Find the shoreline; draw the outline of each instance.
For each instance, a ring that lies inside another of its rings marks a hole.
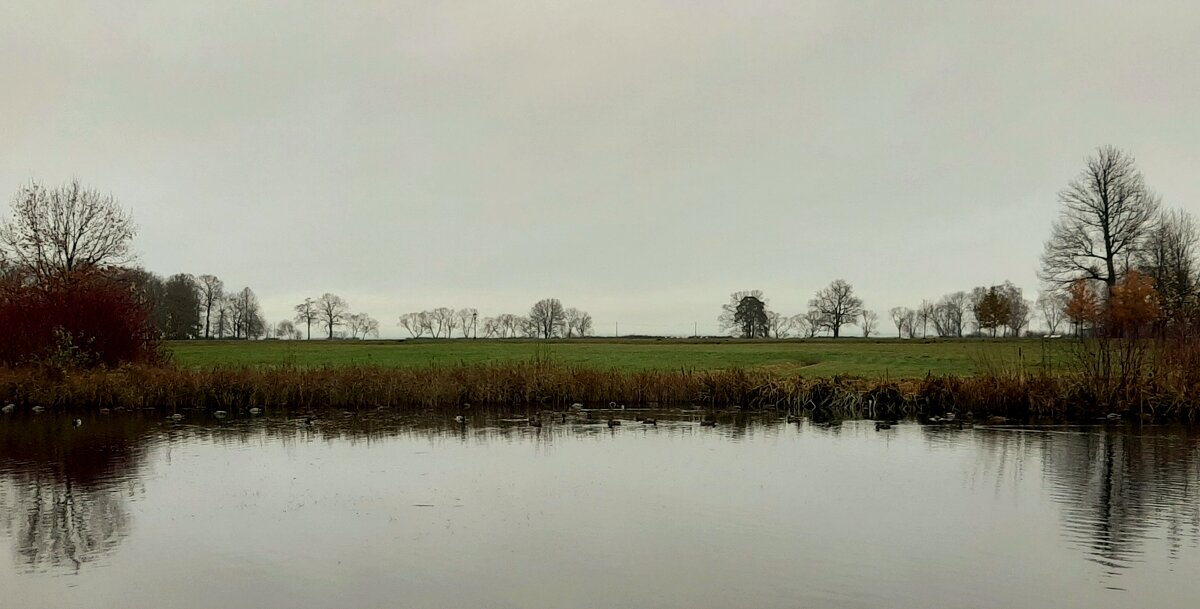
[[[716,412],[777,411],[807,416],[815,420],[850,419],[897,420],[951,415],[979,420],[998,415],[1014,421],[1093,421],[1103,417],[1160,422],[1194,422],[1200,412],[1200,398],[1154,378],[1131,386],[1095,387],[1070,374],[991,373],[978,375],[929,375],[922,378],[895,379],[840,376],[809,378],[758,369],[731,368],[703,371],[624,371],[536,361],[519,363],[446,365],[409,368],[371,366],[235,368],[196,368],[128,366],[116,369],[68,370],[53,368],[0,368],[0,405],[13,404],[13,411],[27,411],[36,406],[52,411],[85,412],[103,409],[146,409],[172,413],[183,410],[222,411],[237,415],[255,408],[296,412],[385,409],[401,412],[454,412],[469,403],[476,412],[514,413],[569,411],[574,403],[592,409],[614,403],[629,409],[669,410],[684,407]]]

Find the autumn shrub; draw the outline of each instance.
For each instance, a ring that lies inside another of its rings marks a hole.
[[[101,366],[118,366],[125,363],[160,363],[164,356],[151,324],[149,314],[128,286],[101,273],[75,274],[68,280],[34,282],[18,277],[6,277],[0,288],[0,328],[4,329],[0,343],[0,366],[38,365],[56,368],[71,368]]]

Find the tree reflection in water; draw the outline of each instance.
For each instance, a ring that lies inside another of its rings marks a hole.
[[[136,416],[108,417],[85,420],[82,426],[74,428],[70,418],[42,416],[29,418],[8,417],[0,423],[0,532],[13,540],[16,561],[20,567],[32,571],[67,568],[74,570],[111,552],[129,532],[128,499],[139,492],[138,471],[144,460],[148,435],[153,423]]]
[[[918,431],[906,424],[885,432],[875,431],[870,422],[784,424],[777,416],[725,415],[717,428],[698,427],[699,414],[659,412],[653,429],[631,423],[615,430],[597,420],[578,419],[566,424],[534,428],[520,423],[474,420],[464,427],[441,415],[394,417],[385,413],[329,414],[310,426],[302,416],[177,425],[129,414],[93,417],[74,429],[69,418],[11,417],[0,419],[0,537],[11,538],[17,565],[25,570],[77,569],[112,552],[131,531],[129,502],[142,494],[140,478],[154,448],[200,442],[215,444],[288,445],[311,442],[365,444],[401,437],[479,444],[528,442],[549,447],[553,443],[635,434],[661,439],[691,436],[722,437],[733,442],[813,437],[839,440],[828,450],[854,450],[860,441],[926,445],[970,450],[975,481],[1006,488],[1031,475],[1044,482],[1045,496],[1059,505],[1063,540],[1114,575],[1127,569],[1161,540],[1171,560],[1186,547],[1200,545],[1200,437],[1184,429],[1114,427],[1021,429],[924,426]]]
[[[1185,544],[1200,545],[1200,438],[1189,428],[1098,426],[1089,428],[1009,429],[979,429],[974,432],[997,464],[1008,467],[1028,465],[1024,457],[1039,454],[1048,496],[1061,506],[1062,536],[1072,545],[1083,551],[1087,558],[1101,565],[1113,576],[1135,564],[1145,552],[1147,543],[1161,537],[1167,542],[1168,558],[1174,559]]]

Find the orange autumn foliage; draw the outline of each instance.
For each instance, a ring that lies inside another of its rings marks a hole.
[[[1131,336],[1137,334],[1159,317],[1161,311],[1158,296],[1154,288],[1151,278],[1136,271],[1130,271],[1113,287],[1109,307],[1109,318],[1113,333],[1123,336]]]

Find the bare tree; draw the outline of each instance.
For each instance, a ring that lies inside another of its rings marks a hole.
[[[767,311],[767,324],[771,336],[777,339],[787,338],[795,325],[794,317],[790,316],[785,316],[773,311]]]
[[[496,318],[501,334],[501,338],[514,338],[520,335],[525,324],[521,316],[510,314],[502,314]]]
[[[807,314],[802,313],[791,316],[789,322],[793,331],[800,337],[811,337],[810,330],[810,325]]]
[[[809,304],[811,310],[819,312],[823,318],[825,324],[833,333],[834,338],[838,338],[842,326],[853,323],[860,313],[862,308],[862,300],[854,296],[852,286],[843,280],[839,279],[834,281],[826,288],[817,292]]]
[[[446,338],[450,338],[452,330],[456,325],[455,317],[456,313],[453,309],[446,307],[439,307],[427,312],[427,316],[429,327],[434,338],[440,338],[444,332]]]
[[[939,336],[946,337],[959,337],[963,336],[964,319],[968,306],[968,297],[965,291],[959,291],[944,296],[935,307],[932,319],[935,329]]]
[[[294,319],[296,323],[304,325],[307,333],[307,339],[311,341],[311,327],[313,323],[319,320],[319,311],[316,302],[310,298],[306,298],[303,302],[295,306],[296,315]]]
[[[539,301],[532,306],[529,315],[529,320],[536,330],[535,336],[541,338],[551,338],[562,335],[565,329],[565,311],[560,301],[555,298],[548,298]]]
[[[592,319],[589,313],[572,307],[565,310],[564,313],[566,329],[566,333],[568,337],[586,337],[592,332]]]
[[[1200,280],[1197,276],[1195,263],[1200,240],[1200,233],[1192,216],[1181,210],[1161,212],[1149,233],[1145,247],[1139,257],[1138,266],[1142,273],[1151,278],[1162,314],[1162,320],[1168,324],[1182,322],[1186,319],[1188,311],[1193,310],[1200,290]]]
[[[482,327],[483,333],[485,338],[493,338],[499,336],[500,330],[500,326],[496,318],[492,317],[485,317],[480,324]]]
[[[905,322],[908,316],[909,309],[906,307],[894,307],[889,310],[890,316],[896,328],[897,328],[898,338],[903,338],[905,327]]]
[[[278,323],[276,327],[276,337],[283,339],[291,339],[297,336],[298,332],[291,320],[283,320]]]
[[[331,293],[325,293],[314,303],[317,311],[317,316],[320,322],[327,330],[327,339],[333,339],[335,328],[344,324],[345,318],[349,311],[349,307],[345,301],[340,297]]]
[[[262,316],[259,303],[256,295],[249,287],[245,287],[229,298],[230,311],[232,319],[234,337],[249,339],[261,337],[265,332],[266,322]]]
[[[1109,293],[1134,258],[1138,256],[1151,229],[1158,207],[1157,199],[1148,191],[1131,155],[1112,146],[1098,148],[1096,155],[1087,158],[1085,170],[1058,195],[1064,208],[1053,228],[1042,257],[1042,278],[1049,283],[1065,287],[1078,278],[1092,279],[1105,283]]]
[[[861,320],[859,324],[863,332],[864,338],[869,338],[876,329],[878,322],[878,315],[873,311],[863,309],[860,314],[860,318]]]
[[[922,338],[926,338],[928,336],[927,332],[928,326],[933,320],[935,313],[935,305],[931,302],[924,299],[916,311],[917,323],[920,325]]]
[[[1066,316],[1067,296],[1060,291],[1045,291],[1040,294],[1036,302],[1038,309],[1046,323],[1049,335],[1056,335],[1058,332],[1058,328]]]
[[[811,310],[804,314],[805,320],[805,325],[807,329],[807,338],[814,338],[819,334],[821,330],[828,327],[828,323],[824,314],[817,310]]]
[[[352,313],[345,316],[345,324],[350,334],[350,339],[356,339],[360,338],[365,339],[371,336],[378,337],[378,333],[379,325],[377,320],[365,313]]]
[[[474,308],[464,308],[457,311],[457,316],[462,335],[465,338],[470,337],[472,331],[475,331],[477,336],[478,310]]]
[[[74,272],[123,264],[131,261],[130,243],[136,231],[132,218],[113,197],[83,187],[77,179],[63,186],[51,190],[34,181],[19,190],[12,204],[12,217],[0,223],[0,260],[26,268],[42,279],[71,277]]]
[[[402,314],[399,319],[399,325],[409,332],[411,338],[422,338],[426,329],[426,325],[422,317],[422,313],[418,312]]]
[[[200,302],[204,312],[204,338],[210,338],[210,325],[213,309],[224,295],[224,289],[223,282],[214,275],[205,274],[198,277],[198,281],[200,296]]]

